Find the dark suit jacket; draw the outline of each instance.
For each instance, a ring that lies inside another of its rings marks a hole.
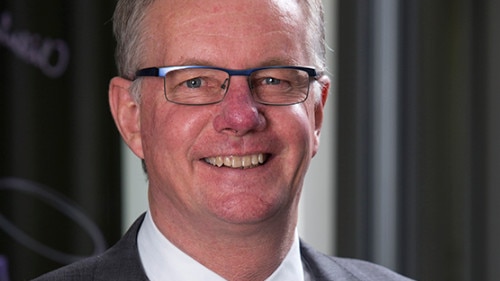
[[[143,269],[139,256],[136,238],[141,224],[144,218],[144,214],[135,222],[120,241],[106,252],[97,256],[88,258],[38,277],[33,281],[52,281],[56,280],[73,281],[94,280],[111,281],[122,281],[128,280],[133,281],[148,280]],[[410,280],[395,273],[387,269],[374,264],[358,260],[330,257],[316,251],[306,244],[301,242],[301,250],[302,260],[305,266],[315,280],[356,281],[406,281]],[[166,280],[168,280],[168,273],[166,273]]]

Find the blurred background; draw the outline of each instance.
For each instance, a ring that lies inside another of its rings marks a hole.
[[[418,280],[493,281],[500,279],[500,140],[500,28],[500,0],[369,0],[325,1],[328,43],[331,50],[328,58],[332,85],[319,155],[315,157],[305,183],[299,225],[301,236],[319,249],[330,254],[374,261]],[[115,1],[90,0],[50,1],[0,0],[0,281],[26,280],[73,261],[102,252],[116,241],[138,215],[146,210],[146,182],[138,160],[122,145],[107,106],[107,83],[116,72],[113,57],[114,42],[110,23]]]

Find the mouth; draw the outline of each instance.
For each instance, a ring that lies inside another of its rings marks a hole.
[[[240,156],[219,156],[203,158],[203,160],[207,163],[217,167],[226,167],[238,169],[243,169],[254,168],[264,164],[269,157],[267,154],[259,153],[261,154],[256,154]]]

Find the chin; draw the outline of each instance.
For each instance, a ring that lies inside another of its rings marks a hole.
[[[280,207],[279,201],[275,203],[261,200],[252,196],[248,196],[249,198],[242,197],[234,198],[230,200],[219,201],[213,210],[216,216],[220,219],[228,223],[235,224],[257,224],[268,220],[274,217],[279,213]]]

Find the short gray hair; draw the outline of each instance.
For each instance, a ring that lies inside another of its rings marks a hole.
[[[131,79],[135,77],[135,72],[139,66],[142,60],[141,54],[144,47],[145,35],[144,37],[145,30],[142,26],[146,16],[147,8],[156,0],[119,0],[115,9],[113,17],[113,30],[117,43],[115,53],[115,59],[119,75],[126,78]]]

